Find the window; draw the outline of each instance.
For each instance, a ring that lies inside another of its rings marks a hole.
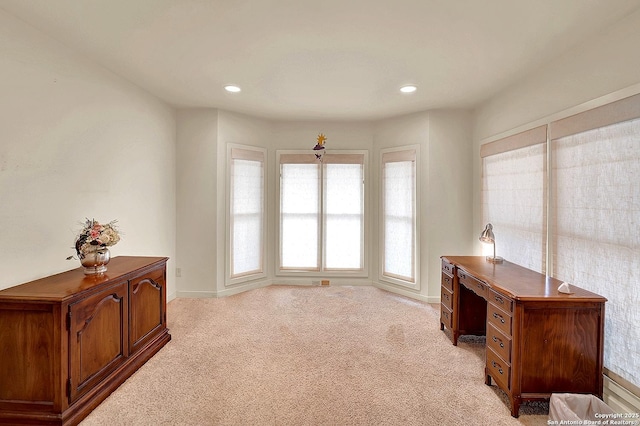
[[[542,273],[546,273],[546,188],[547,126],[545,125],[481,146],[482,166],[482,202],[483,224],[492,223],[496,237],[496,253],[509,261]]]
[[[263,149],[230,145],[228,151],[230,169],[229,190],[229,250],[230,256],[228,277],[233,281],[244,281],[248,278],[254,278],[264,273],[265,209],[265,185],[264,181],[265,159],[265,153]]]
[[[553,276],[559,279],[600,294],[608,299],[604,325],[605,331],[604,366],[636,385],[640,384],[640,331],[637,326],[640,319],[638,284],[640,280],[640,179],[640,117],[629,120],[614,113],[616,104],[609,104],[592,114],[599,113],[610,122],[599,123],[587,116],[584,127],[580,125],[583,117],[573,115],[557,126],[557,133],[552,126],[552,164],[554,180],[552,189],[554,210],[551,239],[552,245]],[[575,122],[576,128],[564,132],[562,124]],[[636,96],[634,105],[640,113],[640,96]],[[594,121],[600,126],[591,128]]]
[[[364,211],[365,199],[364,182],[366,153],[353,151],[325,154],[321,163],[313,153],[285,151],[278,153],[280,169],[280,194],[279,271],[284,273],[315,272],[353,273],[358,272],[364,273],[365,252],[364,247],[365,216]]]
[[[381,270],[382,279],[396,283],[413,287],[417,287],[417,261],[418,257],[417,234],[417,210],[418,206],[417,193],[417,163],[418,148],[408,148],[383,150],[381,154],[382,165],[381,170],[381,228],[382,249]]]

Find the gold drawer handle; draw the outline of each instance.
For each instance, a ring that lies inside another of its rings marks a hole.
[[[494,368],[498,368],[498,372],[502,375],[503,375],[503,369],[494,361],[492,361],[492,365]]]
[[[484,286],[480,284],[477,284],[477,286],[480,290],[484,291]]]
[[[449,298],[449,295],[445,293],[444,296],[444,297],[448,302]]]
[[[500,339],[495,336],[493,336],[493,340],[495,343],[499,343],[497,342],[500,341],[499,346],[502,348],[504,348],[504,344],[501,339]]]
[[[494,318],[496,319],[500,319],[501,323],[504,324],[505,322],[504,318],[500,315],[494,312],[493,315]]]
[[[497,302],[501,303],[499,304],[504,304],[504,302],[503,298],[499,296],[495,296],[496,303]]]

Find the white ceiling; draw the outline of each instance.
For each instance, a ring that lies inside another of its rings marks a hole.
[[[600,32],[640,6],[640,0],[0,0],[0,7],[177,107],[215,107],[269,118],[290,119],[372,119],[437,108],[471,108],[555,58],[575,44]],[[241,94],[226,94],[222,87],[230,82],[242,87]],[[418,85],[417,93],[400,94],[399,87],[409,82]]]

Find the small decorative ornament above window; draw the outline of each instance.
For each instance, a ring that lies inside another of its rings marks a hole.
[[[317,138],[317,144],[314,146],[313,150],[318,152],[315,153],[316,158],[321,162],[322,162],[322,158],[324,154],[325,150],[324,144],[327,139],[324,134],[320,133]]]

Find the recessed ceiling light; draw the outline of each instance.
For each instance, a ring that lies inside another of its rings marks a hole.
[[[416,91],[417,90],[417,86],[413,85],[406,85],[400,88],[400,90],[401,92],[406,93],[412,93]]]
[[[241,91],[241,89],[239,86],[235,85],[228,85],[224,86],[224,88],[225,90],[232,93],[236,93]]]

